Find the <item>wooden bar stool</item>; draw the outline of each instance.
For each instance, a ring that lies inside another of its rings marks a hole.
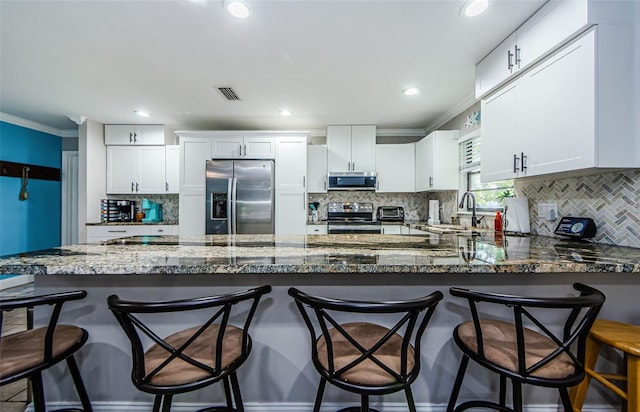
[[[626,400],[626,411],[631,412],[640,411],[640,326],[609,320],[595,320],[587,339],[585,369],[586,375],[584,379],[579,385],[572,388],[571,395],[574,412],[580,412],[582,408],[591,379],[593,378]],[[602,345],[607,345],[623,352],[626,364],[626,374],[619,374],[601,373],[594,370]],[[625,391],[612,383],[611,381],[626,381],[627,390]]]

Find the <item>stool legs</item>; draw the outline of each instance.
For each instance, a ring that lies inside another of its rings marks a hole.
[[[447,408],[447,412],[453,412],[454,410],[459,393],[469,360],[469,356],[463,355],[458,372]]]
[[[585,377],[581,383],[571,389],[570,394],[571,401],[574,412],[580,412],[582,408],[591,379],[589,372],[593,372],[601,349],[601,343],[590,335],[588,335],[586,344],[585,365]]]
[[[321,378],[317,393],[313,412],[319,412],[320,410],[323,395],[326,383],[326,380],[323,378]]]
[[[74,357],[73,355],[67,358],[67,363],[77,392],[81,402],[82,408],[84,412],[92,412],[93,410],[85,387],[83,382],[81,378],[80,372]]]
[[[640,411],[640,357],[629,354],[626,354],[627,374],[628,379],[627,382],[627,412],[636,411]]]

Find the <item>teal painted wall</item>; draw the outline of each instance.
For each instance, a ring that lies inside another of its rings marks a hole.
[[[28,200],[21,202],[18,198],[21,186],[21,178],[0,176],[0,256],[55,247],[60,245],[61,229],[61,182],[32,179],[28,182]],[[0,160],[24,163],[57,168],[61,168],[61,137],[0,121]]]

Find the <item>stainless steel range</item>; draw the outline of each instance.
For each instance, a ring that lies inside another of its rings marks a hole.
[[[381,234],[381,223],[374,220],[373,203],[332,202],[328,204],[328,234],[353,233]]]

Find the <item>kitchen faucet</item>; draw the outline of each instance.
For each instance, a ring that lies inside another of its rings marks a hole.
[[[459,206],[459,208],[464,208],[465,201],[467,196],[470,196],[472,200],[472,211],[471,226],[474,228],[478,227],[477,226],[476,209],[476,199],[474,193],[467,191],[462,196]]]

